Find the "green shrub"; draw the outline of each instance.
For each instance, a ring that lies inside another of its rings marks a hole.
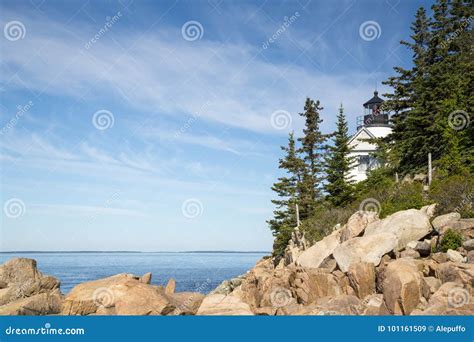
[[[463,218],[474,218],[474,209],[473,205],[474,195],[474,176],[470,174],[465,175],[457,175],[444,178],[434,179],[434,180],[430,188],[430,192],[429,196],[431,201],[437,203],[436,214],[440,215],[452,212],[459,212]]]
[[[395,185],[391,190],[391,192],[386,200],[381,203],[382,210],[379,216],[383,218],[394,213],[403,210],[412,209],[419,209],[428,203],[423,199],[423,187],[421,183],[404,183]]]
[[[366,199],[371,198],[377,200],[380,204],[379,218],[383,218],[396,212],[413,208],[418,209],[427,204],[428,204],[423,198],[423,188],[422,184],[417,182],[413,183],[396,183],[388,178],[382,178],[377,175],[377,179],[375,180],[371,179],[372,173],[368,178],[367,182],[360,186],[361,191],[359,195],[359,203]]]
[[[440,250],[444,252],[446,252],[450,249],[455,250],[461,246],[462,244],[462,235],[455,231],[450,229],[448,229],[445,233],[441,241],[440,246]]]
[[[319,209],[310,217],[302,222],[301,230],[304,232],[306,238],[312,243],[319,241],[327,235],[332,232],[332,228],[338,223],[345,224],[350,216],[356,211],[350,206],[343,208],[336,208],[328,206],[329,207],[323,207]]]

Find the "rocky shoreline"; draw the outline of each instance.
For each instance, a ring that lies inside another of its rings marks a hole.
[[[282,259],[277,261],[269,257],[262,259],[244,275],[225,281],[208,295],[195,292],[175,292],[176,282],[171,278],[166,286],[151,285],[151,272],[140,276],[122,274],[77,285],[65,296],[60,291],[60,280],[39,272],[35,260],[22,258],[13,259],[0,266],[0,315],[474,315],[474,219],[462,219],[457,212],[434,217],[435,204],[418,209],[403,210],[380,220],[374,212],[357,212],[343,225],[337,225],[331,234],[313,245],[309,244],[302,233],[296,229]],[[462,235],[462,247],[445,252],[434,252],[448,229]]]

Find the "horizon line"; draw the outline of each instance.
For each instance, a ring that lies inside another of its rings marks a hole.
[[[0,253],[8,254],[21,253],[271,253],[271,251],[250,251],[228,250],[207,250],[173,251],[150,251],[128,250],[24,250],[18,251],[0,251]]]

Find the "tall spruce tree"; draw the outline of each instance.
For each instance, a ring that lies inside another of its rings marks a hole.
[[[390,147],[390,153],[397,158],[397,169],[404,173],[426,168],[427,154],[431,153],[435,164],[440,170],[444,170],[448,173],[458,173],[467,167],[472,167],[474,146],[473,141],[474,131],[472,125],[467,124],[462,129],[453,128],[453,120],[449,114],[460,111],[466,123],[470,122],[470,112],[474,103],[472,92],[474,86],[473,43],[472,23],[473,13],[472,1],[462,0],[437,0],[432,7],[433,17],[428,19],[423,8],[419,9],[412,27],[412,42],[401,42],[413,51],[413,65],[412,69],[395,68],[397,75],[390,78],[385,82],[393,88],[393,94],[386,94],[388,99],[384,105],[386,109],[390,110],[394,113],[392,117],[393,131],[385,141]]]
[[[413,42],[401,41],[402,45],[407,46],[413,53],[413,67],[407,70],[401,67],[395,67],[396,76],[390,77],[385,83],[393,88],[393,94],[385,94],[387,100],[384,104],[384,109],[392,111],[392,119],[393,130],[386,140],[391,142],[392,155],[396,155],[397,162],[393,166],[403,173],[423,165],[431,146],[427,138],[431,134],[433,122],[431,111],[425,111],[425,79],[428,67],[428,47],[431,37],[429,30],[430,22],[426,15],[426,10],[422,7],[417,11],[415,20],[411,27],[412,33],[411,38]]]
[[[351,150],[349,145],[350,137],[348,134],[348,126],[342,104],[341,104],[337,118],[337,128],[333,135],[333,145],[328,147],[329,152],[326,159],[326,167],[327,181],[325,188],[327,195],[326,197],[333,205],[338,207],[343,206],[351,202],[354,198],[354,187],[348,174],[351,167],[355,161],[355,157],[351,157],[350,154]]]
[[[432,81],[431,85],[435,96],[433,103],[437,110],[435,123],[442,136],[440,140],[439,159],[436,164],[440,169],[450,174],[463,172],[468,166],[472,168],[473,154],[473,145],[474,129],[469,124],[473,101],[472,91],[474,84],[474,78],[473,51],[472,46],[473,40],[472,23],[474,11],[471,2],[459,0],[455,1],[440,1],[433,6],[434,18],[432,28],[433,33],[432,54],[434,61],[430,74]]]
[[[272,189],[279,197],[271,202],[277,207],[274,211],[274,216],[271,220],[267,221],[275,237],[274,248],[274,256],[282,255],[293,230],[296,225],[296,205],[298,201],[300,186],[303,177],[304,161],[298,156],[293,132],[289,134],[288,145],[281,147],[285,154],[279,161],[279,168],[285,171],[284,176],[278,178],[277,182],[273,184]]]
[[[474,43],[474,33],[473,29],[474,13],[474,8],[472,5],[472,0],[453,0],[450,12],[453,23],[454,36],[451,40],[450,48],[455,59],[454,64],[457,69],[453,72],[456,76],[458,106],[458,110],[463,110],[466,121],[466,126],[462,129],[457,131],[457,136],[459,140],[459,146],[462,162],[474,174],[474,115],[472,111],[474,107],[474,98],[473,94],[474,84],[474,51],[473,47]]]
[[[320,125],[323,121],[320,117],[320,112],[323,108],[320,105],[320,100],[315,101],[307,97],[303,111],[300,115],[305,119],[305,126],[302,137],[298,139],[302,145],[299,151],[305,164],[304,172],[300,186],[300,200],[301,214],[302,218],[306,218],[314,211],[318,204],[322,199],[322,195],[324,164],[324,158],[326,147],[325,143],[328,137],[320,132]]]

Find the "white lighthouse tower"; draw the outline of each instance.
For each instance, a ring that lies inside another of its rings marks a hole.
[[[363,104],[364,112],[363,116],[357,117],[357,131],[352,137],[349,143],[351,150],[350,156],[355,156],[355,161],[348,175],[353,181],[358,182],[366,179],[368,170],[378,167],[378,163],[370,154],[376,151],[376,145],[363,140],[374,138],[379,138],[384,137],[390,134],[392,130],[389,124],[389,114],[381,111],[381,106],[384,100],[379,97],[377,91],[374,91],[374,96],[369,100]]]

